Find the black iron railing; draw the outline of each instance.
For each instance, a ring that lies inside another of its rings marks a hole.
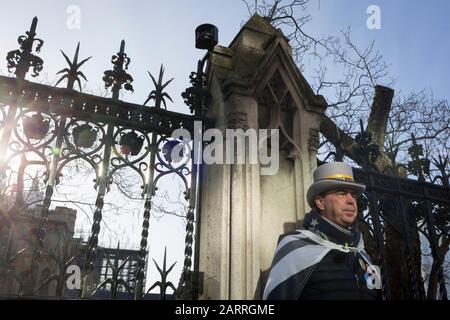
[[[40,211],[40,220],[29,268],[18,276],[13,266],[17,258],[8,248],[6,260],[1,263],[1,276],[14,277],[20,284],[22,294],[31,297],[41,285],[38,281],[38,272],[45,250],[45,239],[54,189],[60,181],[61,172],[68,164],[80,159],[84,160],[95,174],[94,186],[97,192],[91,232],[84,254],[83,276],[86,284],[95,270],[96,254],[105,197],[116,173],[125,168],[133,170],[141,178],[144,206],[139,258],[136,264],[136,278],[133,288],[128,286],[126,290],[133,290],[135,300],[143,297],[152,199],[162,176],[173,174],[181,178],[187,207],[187,222],[185,246],[185,259],[179,286],[176,293],[179,297],[196,298],[196,290],[192,288],[192,266],[194,222],[199,215],[197,203],[199,188],[197,184],[199,169],[189,154],[180,161],[173,161],[169,154],[178,141],[170,136],[174,130],[183,128],[193,133],[194,121],[201,120],[205,109],[205,77],[203,69],[209,55],[199,62],[193,85],[183,95],[194,115],[176,113],[162,109],[162,104],[166,109],[166,100],[172,100],[164,90],[171,80],[164,83],[162,65],[157,82],[150,73],[155,89],[151,91],[143,105],[133,104],[119,100],[121,90],[133,91],[133,77],[126,71],[131,61],[125,51],[125,41],[121,42],[119,52],[111,58],[113,68],[104,72],[105,89],[111,89],[112,97],[106,98],[75,91],[75,83],[81,89],[81,81],[87,79],[79,68],[91,58],[79,61],[80,47],[78,43],[72,62],[64,52],[62,53],[69,66],[59,72],[61,76],[57,85],[67,80],[66,89],[35,83],[25,80],[31,68],[34,78],[42,71],[44,63],[37,55],[44,44],[43,40],[36,38],[38,18],[34,18],[30,30],[18,39],[20,48],[7,54],[8,70],[15,74],[15,78],[0,76],[0,183],[4,189],[8,188],[7,176],[11,169],[9,163],[14,158],[21,158],[23,171],[29,165],[40,165],[44,168],[45,196]],[[15,189],[11,207],[5,202],[0,205],[2,221],[10,223],[6,217],[11,217],[15,212],[24,208],[23,191]],[[209,53],[217,42],[217,28],[211,39],[210,28],[197,33],[197,40],[203,40],[203,46]],[[121,283],[119,272],[120,266],[115,264],[116,272],[110,281],[116,291]],[[188,153],[203,147],[194,145]],[[55,278],[65,278],[60,274],[54,274]],[[153,107],[145,105],[154,101]],[[66,272],[64,266],[60,273]],[[21,189],[23,185],[15,183]]]
[[[382,273],[382,290],[384,299],[438,299],[447,300],[446,278],[444,272],[445,257],[449,249],[450,229],[450,195],[448,167],[448,157],[433,158],[433,163],[441,174],[426,182],[425,175],[429,176],[430,160],[423,157],[422,148],[412,134],[412,144],[408,151],[411,161],[402,166],[407,173],[417,176],[417,180],[387,174],[379,172],[375,163],[380,154],[380,148],[372,142],[372,135],[364,129],[361,121],[361,132],[354,138],[360,147],[354,160],[363,168],[353,168],[355,181],[366,185],[366,192],[358,199],[359,224],[364,236],[367,250],[371,255],[375,263],[379,265]],[[424,280],[422,272],[422,260],[425,246],[431,250],[432,266],[428,273],[428,281]],[[332,155],[335,161],[343,161],[344,151],[339,143],[334,146],[337,150],[332,152],[324,159],[326,160]],[[428,287],[425,291],[425,282]]]

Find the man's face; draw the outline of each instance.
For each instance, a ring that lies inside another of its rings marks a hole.
[[[355,221],[357,214],[357,200],[356,202],[357,195],[354,190],[348,189],[336,189],[326,192],[325,194],[316,196],[315,201],[317,206],[320,210],[321,214],[333,222],[343,227],[349,227]]]

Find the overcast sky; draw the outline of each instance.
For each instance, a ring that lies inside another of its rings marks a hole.
[[[188,85],[188,74],[195,69],[197,60],[204,54],[194,47],[194,31],[197,25],[204,23],[213,23],[219,28],[219,43],[224,46],[228,45],[248,17],[247,7],[239,0],[172,0],[164,1],[136,0],[132,1],[104,0],[89,1],[17,0],[2,3],[0,14],[0,56],[5,57],[8,51],[18,49],[17,38],[29,29],[33,17],[38,16],[37,37],[46,41],[39,56],[44,60],[44,70],[36,81],[55,84],[56,72],[66,67],[59,48],[72,58],[77,42],[81,42],[81,58],[93,56],[91,60],[83,66],[82,70],[88,79],[87,89],[97,95],[103,88],[102,76],[104,71],[111,68],[110,57],[117,53],[122,39],[126,40],[126,52],[131,59],[129,70],[134,79],[134,93],[124,93],[122,100],[143,104],[152,87],[147,71],[157,74],[161,63],[165,66],[167,78],[176,78],[167,90],[175,101],[168,109],[188,113],[188,108],[182,102],[180,94]],[[313,34],[334,34],[351,24],[355,42],[364,46],[376,39],[375,47],[390,65],[390,76],[397,80],[395,90],[405,93],[424,88],[432,88],[436,98],[448,98],[448,82],[445,75],[450,74],[450,40],[448,36],[450,29],[450,2],[445,0],[417,1],[399,0],[393,1],[369,0],[312,0],[311,12],[313,19],[307,30]],[[183,262],[184,225],[175,219],[168,217],[166,222],[159,225],[152,220],[150,233],[152,242],[150,251],[157,261],[161,261],[165,243],[169,241],[169,263],[178,260],[170,279],[176,286]],[[102,242],[117,241],[139,243],[141,220],[136,212],[133,217],[119,218],[117,228],[123,228],[118,236],[102,229]],[[365,24],[368,16],[366,12],[368,5],[378,5],[381,10],[381,30],[369,30]],[[79,28],[73,28],[73,8],[80,11]],[[0,71],[7,76],[6,59],[0,60]],[[149,260],[153,280],[157,279],[153,262]],[[87,222],[81,218],[77,222],[78,228],[82,223],[87,229]],[[171,225],[170,230],[165,229],[167,225]]]

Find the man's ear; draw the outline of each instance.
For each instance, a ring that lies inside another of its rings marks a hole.
[[[314,201],[316,205],[319,210],[324,211],[325,209],[324,198],[319,195],[317,195],[314,199]]]

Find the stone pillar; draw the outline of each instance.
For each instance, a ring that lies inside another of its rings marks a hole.
[[[256,287],[259,276],[259,247],[258,243],[259,233],[260,204],[259,179],[260,175],[259,164],[248,164],[249,154],[249,145],[247,140],[245,146],[246,155],[246,164],[237,164],[237,153],[234,158],[234,164],[229,165],[230,196],[229,231],[229,271],[230,277],[228,295],[229,299],[251,299],[254,293],[252,289]],[[258,130],[257,117],[257,101],[252,97],[230,91],[225,103],[227,129],[241,129],[245,131],[249,128]]]
[[[249,144],[245,143],[246,164],[230,163],[203,165],[201,214],[201,229],[199,249],[199,270],[204,273],[204,289],[200,299],[260,299],[279,235],[295,229],[298,222],[309,208],[306,202],[306,191],[312,181],[312,172],[315,168],[319,126],[326,104],[323,97],[315,95],[293,62],[287,39],[264,19],[255,15],[243,27],[229,47],[216,46],[209,67],[209,90],[213,98],[206,116],[226,138],[226,129],[242,129],[245,133],[249,129],[279,129],[279,147],[272,141],[270,153],[279,152],[279,169],[275,175],[262,175],[262,165],[249,163]],[[224,142],[223,149],[225,160],[227,150]]]

